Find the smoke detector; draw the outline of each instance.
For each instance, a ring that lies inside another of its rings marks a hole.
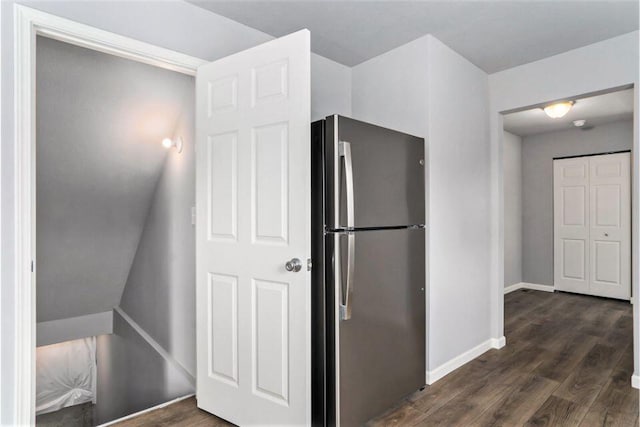
[[[578,120],[574,120],[573,123],[575,127],[581,127],[585,125],[586,124],[586,120],[582,119]]]

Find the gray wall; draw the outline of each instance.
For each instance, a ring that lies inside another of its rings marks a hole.
[[[521,155],[522,139],[518,136],[505,131],[504,136],[503,156],[504,168],[504,283],[505,287],[522,282],[522,175],[522,160]]]
[[[97,403],[95,409],[95,420],[98,425],[194,392],[193,386],[183,373],[173,365],[169,363],[146,341],[142,338],[122,316],[114,311],[114,334],[97,336]]]
[[[633,121],[622,121],[598,126],[590,130],[572,129],[560,132],[547,133],[525,137],[522,141],[523,223],[523,282],[553,286],[553,158],[566,156],[601,153],[610,151],[631,150],[633,142]]]
[[[162,138],[172,135],[185,105],[193,105],[194,82],[192,77],[45,38],[39,37],[37,43],[37,65],[36,174],[37,194],[36,217],[37,318],[39,322],[62,319],[109,311],[119,303],[167,152],[161,145]]]
[[[183,114],[172,134],[183,139],[184,147],[181,153],[171,149],[168,155],[161,175],[156,187],[140,241],[120,303],[120,307],[195,377],[195,229],[192,224],[191,207],[195,206],[194,99],[195,92],[191,92],[184,101]]]

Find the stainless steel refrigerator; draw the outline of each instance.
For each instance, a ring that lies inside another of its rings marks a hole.
[[[337,115],[312,123],[312,295],[313,353],[312,419],[314,425],[358,426],[400,402],[402,398],[425,385],[425,176],[424,139]]]

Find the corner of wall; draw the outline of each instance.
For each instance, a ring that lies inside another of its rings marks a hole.
[[[432,35],[426,37],[426,107],[429,153],[429,210],[430,230],[428,243],[430,251],[429,280],[430,284],[429,321],[429,370],[433,372],[432,378],[439,377],[438,373],[457,368],[461,362],[471,359],[486,346],[491,346],[492,328],[490,320],[490,284],[492,280],[489,252],[491,248],[490,181],[490,163],[491,155],[488,108],[489,102],[488,75],[476,66]],[[460,199],[474,204],[474,210],[460,209]],[[463,325],[451,318],[457,317],[463,310],[468,321]],[[464,241],[457,239],[451,240],[451,235],[467,235]],[[455,267],[463,262],[467,267],[462,270]],[[466,302],[460,305],[461,295],[465,295]],[[477,347],[479,340],[484,343]]]

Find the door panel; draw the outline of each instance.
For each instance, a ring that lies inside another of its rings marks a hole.
[[[252,162],[252,237],[254,242],[260,242],[268,244],[287,244],[288,184],[288,122],[268,125],[253,129],[251,152]]]
[[[289,333],[288,316],[288,283],[282,283],[259,280],[253,280],[254,304],[253,310],[254,328],[253,352],[254,356],[254,382],[253,386],[256,392],[278,403],[286,406],[288,402],[288,337]]]
[[[328,126],[333,129],[337,120],[338,136],[329,135],[327,159],[332,159],[334,154],[339,154],[339,149],[335,145],[342,141],[349,142],[351,150],[354,194],[355,228],[425,224],[425,192],[424,139],[340,116],[328,117]],[[347,227],[344,162],[327,162],[328,174],[333,174],[336,168],[338,179],[331,190],[338,192],[340,204],[338,224],[333,215],[328,215],[329,221],[328,227],[334,229]]]
[[[591,198],[590,214],[592,219],[590,230],[591,264],[591,278],[590,289],[592,294],[602,296],[614,298],[629,299],[631,287],[630,244],[630,152],[609,155],[595,156],[589,158],[591,175],[590,176]]]
[[[562,258],[563,262],[562,271],[562,279],[586,280],[585,254],[586,246],[584,240],[566,239],[562,239],[563,251]]]
[[[305,261],[310,255],[310,65],[309,32],[304,30],[203,66],[198,70],[196,82],[197,99],[196,144],[198,154],[196,175],[197,399],[199,407],[239,425],[306,425],[310,419],[310,276],[308,271],[286,272],[285,262],[295,257]]]
[[[563,215],[561,225],[564,226],[585,226],[586,224],[587,211],[586,198],[586,188],[583,186],[568,186],[563,188],[562,189],[562,199],[561,203]]]
[[[355,231],[355,262],[352,312],[351,319],[339,321],[339,371],[340,425],[344,427],[358,426],[399,402],[402,398],[423,386],[425,381],[425,231],[421,229]],[[343,260],[340,269],[344,278],[346,271],[347,236],[338,234],[334,237],[338,242]]]
[[[207,167],[209,171],[207,178],[207,183],[209,191],[209,202],[207,206],[208,232],[208,240],[228,240],[235,241],[237,237],[237,143],[237,131],[208,137],[207,158],[208,162]]]
[[[594,252],[594,262],[595,260],[593,279],[594,282],[602,282],[610,284],[619,284],[621,275],[620,268],[620,242],[602,241],[594,240],[593,244]]]
[[[556,289],[565,291],[587,293],[589,292],[589,271],[587,267],[589,258],[589,175],[588,159],[583,158],[554,160],[554,252],[555,256],[554,269],[554,282]]]
[[[209,360],[209,375],[237,387],[238,375],[238,365],[237,344],[238,340],[237,317],[237,277],[217,274],[209,274],[209,287],[208,310],[211,314],[209,326],[209,338],[211,345],[211,356]]]

